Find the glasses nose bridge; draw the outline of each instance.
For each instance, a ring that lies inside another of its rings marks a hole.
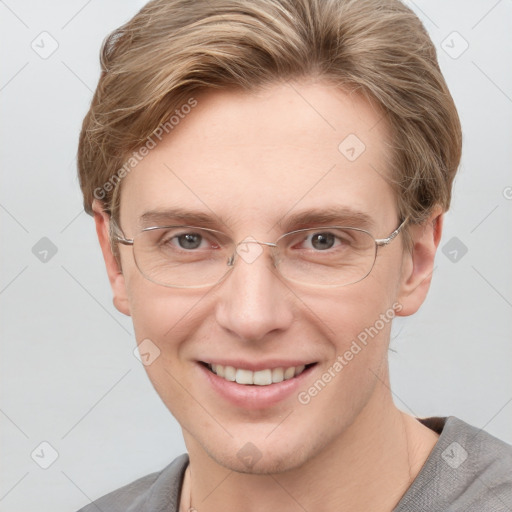
[[[235,252],[239,246],[244,244],[251,243],[255,243],[260,245],[272,247],[276,248],[277,247],[277,243],[259,241],[251,237],[247,237],[247,238],[235,244]]]
[[[277,247],[277,245],[276,243],[257,241],[259,240],[245,240],[238,243],[237,246],[244,243],[255,243],[271,247]]]
[[[264,242],[254,239],[251,237],[247,237],[246,239],[242,240],[234,245],[233,251],[230,257],[227,262],[230,267],[234,266],[237,256],[243,257],[241,258],[245,260],[245,258],[239,254],[239,247],[249,243],[256,244],[262,246],[266,246],[271,248],[271,254],[274,260],[276,255],[276,251],[278,244],[274,242]]]

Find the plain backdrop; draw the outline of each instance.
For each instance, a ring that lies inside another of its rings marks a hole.
[[[178,424],[162,404],[133,353],[135,343],[130,319],[116,312],[91,218],[84,213],[76,175],[77,138],[99,76],[99,49],[104,36],[134,15],[144,2],[137,0],[71,0],[65,1],[0,0],[0,43],[1,175],[0,199],[1,243],[0,288],[1,370],[0,421],[2,452],[0,503],[1,512],[73,512],[93,499],[148,473],[161,469],[185,449]],[[440,64],[460,112],[464,135],[464,153],[436,264],[430,296],[416,316],[395,321],[390,354],[392,389],[397,406],[415,416],[454,416],[512,443],[512,241],[512,142],[512,2],[508,0],[419,0],[409,3],[423,21],[438,50]]]

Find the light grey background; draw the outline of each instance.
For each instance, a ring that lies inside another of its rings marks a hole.
[[[72,512],[100,495],[162,467],[185,450],[178,425],[157,397],[133,351],[135,346],[130,319],[115,311],[92,220],[82,210],[75,161],[79,130],[99,76],[98,54],[102,40],[109,32],[129,19],[145,3],[139,0],[76,0],[70,1],[0,0],[0,46],[1,170],[0,209],[2,259],[0,269],[1,387],[0,420],[2,451],[0,511]],[[464,151],[450,212],[446,215],[445,230],[439,253],[430,296],[418,315],[395,323],[390,356],[392,387],[398,407],[416,416],[453,415],[512,443],[512,246],[511,242],[512,154],[512,0],[419,0],[407,3],[420,15],[438,48],[441,65],[461,115],[464,134]],[[44,236],[58,248],[44,263],[31,251]],[[57,50],[45,60],[31,47],[33,43],[40,53],[51,50],[52,38],[59,44]],[[58,452],[58,459],[46,470],[39,465],[51,462],[52,452],[45,442]],[[462,256],[461,243],[468,249]]]

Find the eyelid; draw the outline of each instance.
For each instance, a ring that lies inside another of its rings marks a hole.
[[[311,234],[344,230],[360,232],[364,232],[372,236],[369,232],[361,228],[339,225],[321,225],[317,226],[301,227],[287,232],[280,235],[274,243],[281,241],[285,237],[291,238],[294,236],[303,236],[308,232]],[[224,232],[211,228],[181,224],[174,225],[150,226],[142,229],[139,233],[170,229],[183,230],[181,234],[187,234],[188,229],[192,234],[194,230],[204,232],[209,237],[213,236],[224,237],[224,241],[228,241],[235,245],[236,243],[231,236]]]
[[[185,230],[196,230],[220,234],[229,237],[226,233],[214,229],[197,226],[181,224],[177,224],[173,225],[167,225],[151,226],[143,228],[140,232],[144,232],[160,230],[182,229]]]
[[[302,232],[306,235],[306,239],[311,236],[320,235],[333,235],[336,239],[344,238],[344,232],[338,227],[322,227],[320,228],[311,228],[306,232]],[[342,228],[345,229],[350,229],[348,228]]]
[[[159,229],[164,232],[159,236],[160,240],[168,235],[165,231],[173,231],[172,236],[168,237],[168,241],[174,239],[178,236],[197,233],[205,239],[209,243],[220,243],[221,245],[225,242],[233,243],[230,237],[226,234],[220,231],[208,228],[203,228],[198,226],[182,225],[170,225],[166,226],[152,226],[144,229],[141,233],[146,232],[151,232],[158,233]],[[225,238],[222,240],[218,240],[223,237]]]
[[[318,232],[318,233],[334,231],[347,230],[359,232],[363,231],[364,232],[369,233],[364,229],[350,226],[346,226],[339,224],[335,225],[327,225],[311,226],[298,228],[283,234],[279,237],[281,238],[288,235],[295,234],[300,234],[309,231],[313,233]]]

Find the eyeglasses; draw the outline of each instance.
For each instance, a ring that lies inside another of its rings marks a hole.
[[[110,220],[111,240],[133,247],[134,260],[141,274],[152,282],[162,286],[180,288],[200,288],[215,285],[225,278],[234,267],[237,260],[241,259],[250,265],[263,253],[263,245],[270,248],[274,266],[280,275],[286,280],[300,284],[324,287],[338,287],[356,283],[368,276],[374,267],[379,247],[388,245],[400,232],[408,219],[406,218],[387,238],[375,239],[368,231],[353,227],[331,226],[300,229],[281,235],[275,243],[261,242],[250,237],[236,244],[228,235],[217,230],[186,225],[149,227],[142,230],[132,239],[126,239],[114,220]]]

